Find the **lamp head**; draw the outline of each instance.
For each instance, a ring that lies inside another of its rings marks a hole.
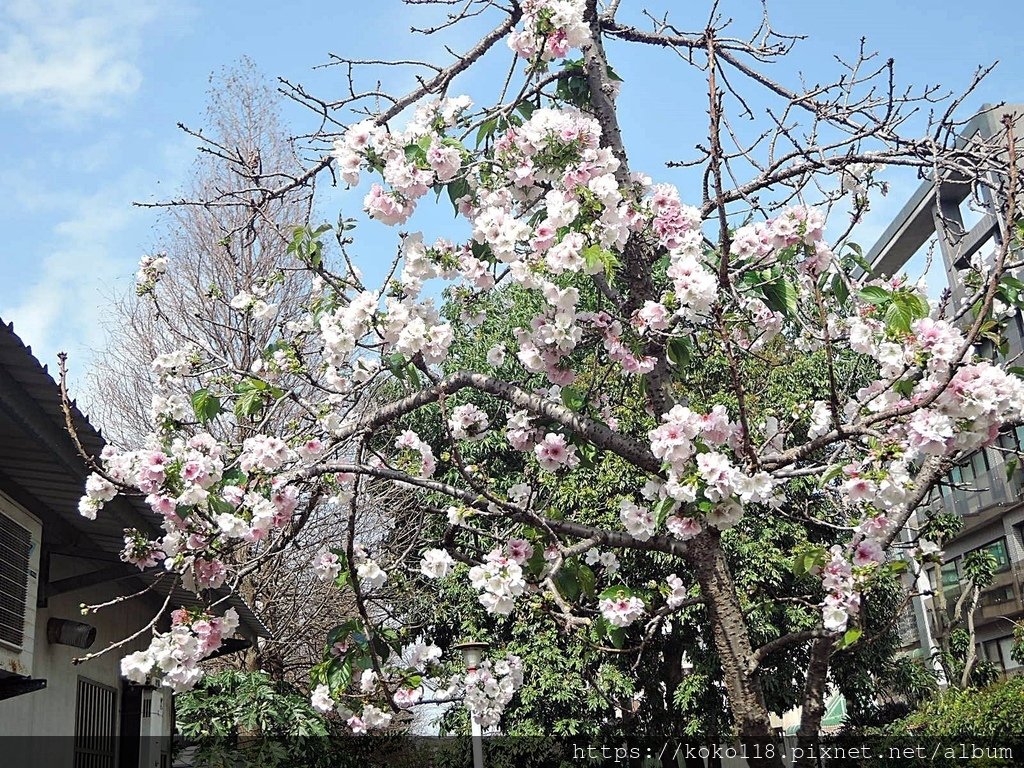
[[[481,642],[467,641],[455,645],[454,648],[460,651],[468,671],[472,671],[478,668],[483,659],[483,654],[490,645],[486,642]]]

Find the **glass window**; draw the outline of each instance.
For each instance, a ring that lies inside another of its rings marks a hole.
[[[970,460],[976,477],[982,477],[987,473],[990,467],[987,456],[987,452],[983,449],[975,453]]]
[[[1007,670],[1016,668],[1020,666],[1019,662],[1013,659],[1012,654],[1014,639],[1012,636],[999,640],[999,647],[1005,666]]]
[[[1014,600],[1015,594],[1014,589],[1012,585],[1007,585],[986,590],[981,594],[979,602],[983,606],[992,606],[1001,605]]]
[[[981,547],[974,551],[986,551],[994,557],[996,562],[995,572],[998,573],[1009,570],[1010,564],[1008,554],[1006,538],[1004,537]]]
[[[960,580],[957,565],[957,559],[942,565],[941,571],[942,575],[942,583],[944,588],[948,589],[957,586]]]
[[[990,662],[999,666],[1002,671],[1006,669],[1003,659],[1000,652],[999,640],[988,641],[983,644],[983,656]]]
[[[997,445],[1001,448],[1008,451],[1016,451],[1017,447],[1015,437],[1013,431],[1000,432],[1000,433],[997,439]]]

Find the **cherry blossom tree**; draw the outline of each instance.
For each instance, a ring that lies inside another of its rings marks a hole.
[[[220,189],[231,189],[296,172],[302,164],[280,114],[281,97],[251,59],[245,58],[211,76],[203,128],[179,127],[198,143],[198,154],[180,198],[163,203],[141,203],[160,214],[160,253],[143,260],[137,282],[126,295],[114,299],[105,321],[107,337],[88,370],[85,407],[111,444],[125,448],[143,443],[156,422],[180,424],[181,434],[194,434],[192,397],[203,386],[190,376],[154,391],[152,361],[187,337],[196,338],[238,369],[259,368],[267,346],[275,341],[275,323],[291,321],[304,314],[315,275],[292,267],[285,250],[295,228],[308,223],[314,190],[301,187],[268,201],[236,194],[219,204],[197,205],[195,201],[212,199]],[[344,533],[335,513],[314,504],[290,525],[291,547],[264,556],[247,565],[244,551],[232,567],[232,584],[257,611],[271,635],[245,654],[226,657],[221,664],[239,660],[249,669],[264,668],[276,679],[308,679],[308,667],[320,657],[323,635],[354,611],[351,602],[316,578],[309,568],[317,550]],[[237,424],[223,422],[205,427],[219,440],[230,442],[242,435]],[[246,301],[247,320],[233,327],[234,306],[211,297],[232,298],[235,306]],[[274,417],[285,421],[288,410],[279,406]],[[397,505],[399,495],[392,491],[386,501]]]
[[[351,595],[359,616],[327,634],[323,661],[314,668],[313,706],[341,714],[355,733],[386,727],[402,712],[424,702],[460,699],[483,726],[494,726],[523,681],[520,659],[497,654],[466,676],[433,675],[443,651],[414,626],[400,626],[381,595],[410,568],[431,579],[468,579],[486,610],[510,623],[533,597],[553,605],[568,627],[584,624],[603,634],[610,648],[698,603],[719,664],[734,728],[760,764],[779,766],[760,674],[773,657],[797,645],[808,648],[802,739],[816,738],[831,658],[859,640],[862,595],[883,575],[920,568],[935,547],[899,545],[916,512],[952,466],[1022,417],[1024,384],[980,344],[1000,334],[996,300],[1018,304],[1016,229],[1020,199],[1013,125],[992,139],[959,135],[961,99],[897,87],[891,61],[879,64],[863,50],[836,82],[792,89],[762,72],[795,43],[764,23],[750,36],[736,36],[715,5],[701,31],[685,34],[663,14],[622,21],[618,1],[439,2],[450,14],[428,34],[491,16],[494,27],[446,66],[422,62],[416,88],[402,96],[358,86],[360,68],[386,65],[336,58],[349,74],[349,93],[324,101],[291,84],[290,94],[318,110],[325,153],[304,171],[249,184],[233,193],[271,202],[328,174],[350,187],[369,181],[363,205],[373,227],[402,227],[431,197],[448,198],[470,234],[458,242],[438,233],[401,233],[385,279],[371,285],[354,262],[355,221],[339,221],[337,258],[320,242],[330,227],[298,228],[285,249],[292,268],[313,275],[313,289],[302,314],[273,326],[261,364],[243,366],[201,337],[183,335],[151,364],[160,386],[198,377],[191,416],[164,418],[144,446],[101,456],[80,507],[91,518],[117,493],[141,493],[166,522],[162,539],[130,541],[126,556],[143,567],[165,567],[199,590],[226,580],[237,551],[283,547],[295,511],[326,496],[334,500],[345,534],[314,561],[316,574]],[[890,167],[913,168],[936,184],[961,183],[1000,206],[1000,239],[993,256],[964,275],[965,299],[931,298],[907,277],[875,275],[849,239]],[[701,74],[708,133],[692,158],[669,164],[701,169],[697,186],[679,189],[631,166],[615,103],[624,84],[604,50],[609,40],[667,56]],[[807,513],[792,502],[812,478],[833,539],[793,553],[799,572],[816,580],[814,624],[757,644],[723,545],[736,525]],[[226,631],[212,617],[188,612],[124,665],[128,676],[159,674],[176,690],[195,682],[198,662]],[[359,501],[389,483],[418,494],[424,514],[442,520],[443,536],[414,520],[404,556],[383,563],[384,537],[362,534]],[[560,508],[550,488],[597,464],[638,479],[625,491],[603,501],[606,523]],[[532,309],[529,318],[463,368],[448,369],[453,343],[486,320],[501,300]],[[783,367],[815,354],[823,373],[817,396],[803,403],[762,402],[765,361]],[[511,48],[512,68],[481,108],[458,92],[459,77],[502,48]],[[240,285],[237,294],[208,297],[229,335],[266,318],[253,286]],[[671,564],[654,590],[602,557],[657,552]],[[467,459],[488,439],[503,440],[522,459],[517,477]],[[704,408],[693,395],[692,372],[710,360],[722,401]],[[153,292],[173,265],[149,258],[139,271],[142,290]],[[921,138],[906,133],[907,120],[926,104],[934,113]],[[763,133],[737,129],[744,116],[764,125]]]

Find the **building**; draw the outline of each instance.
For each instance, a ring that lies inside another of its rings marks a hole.
[[[998,568],[992,584],[982,591],[974,619],[978,657],[993,663],[1002,674],[1015,674],[1023,668],[1011,657],[1015,622],[1024,621],[1024,496],[1022,492],[1022,468],[1006,465],[1024,449],[1024,426],[1001,434],[994,446],[975,453],[966,463],[956,469],[932,497],[931,506],[960,515],[964,526],[952,541],[944,542],[944,562],[922,577],[916,587],[925,596],[917,597],[899,621],[904,651],[928,658],[938,649],[934,632],[942,605],[936,593],[941,589],[949,613],[964,589],[963,558],[975,550],[984,549],[993,555]],[[988,198],[985,211],[971,210],[967,204],[971,191],[970,180],[946,182],[937,190],[933,183],[924,181],[865,258],[879,274],[897,274],[933,237],[937,243],[948,286],[955,300],[965,295],[960,273],[976,255],[983,259],[999,241],[999,223],[1004,212]],[[1003,114],[1024,117],[1024,105],[1006,105],[998,107],[987,106],[963,128],[962,136],[987,138],[1000,134]],[[1011,319],[1007,334],[1011,356],[1024,352],[1024,319],[1019,312]]]
[[[149,645],[149,626],[170,592],[170,606],[197,604],[197,596],[180,588],[159,569],[143,572],[119,559],[125,527],[156,533],[160,521],[143,502],[120,498],[106,507],[108,513],[91,522],[78,515],[77,506],[88,470],[65,424],[58,385],[9,326],[0,321],[0,737],[4,751],[0,765],[106,768],[169,767],[169,738],[173,727],[172,700],[166,690],[129,684],[120,678],[120,657]],[[223,607],[234,607],[242,620],[240,630],[222,648],[223,653],[243,649],[268,633],[244,601],[222,589]],[[86,452],[97,456],[104,445],[101,437],[76,408],[72,410],[77,434]],[[139,633],[136,638],[124,646],[77,664],[72,661]],[[94,605],[137,594],[84,616],[80,605]]]

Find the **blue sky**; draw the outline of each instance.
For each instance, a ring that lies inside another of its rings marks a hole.
[[[444,54],[440,42],[409,36],[407,27],[436,17],[436,12],[401,6],[397,0],[280,3],[263,0],[3,0],[0,4],[0,224],[0,318],[11,321],[44,362],[53,363],[58,350],[67,349],[81,368],[103,341],[100,325],[107,297],[131,288],[135,264],[157,242],[156,216],[130,202],[171,197],[189,173],[195,143],[175,128],[177,122],[200,126],[209,74],[248,54],[269,77],[283,76],[328,99],[344,85],[339,70],[311,70],[332,52],[354,57],[409,56],[414,51],[435,59]],[[814,81],[836,71],[833,54],[853,55],[862,35],[873,48],[895,58],[902,83],[939,83],[954,89],[965,85],[977,64],[1002,62],[968,103],[972,109],[988,101],[1024,101],[1024,72],[1013,54],[1019,47],[1019,25],[1012,23],[1016,2],[993,0],[978,14],[966,3],[947,0],[918,3],[777,0],[771,11],[777,30],[810,36],[784,64],[773,68],[779,79],[795,84],[801,71]],[[625,77],[621,106],[633,166],[660,178],[671,178],[660,165],[698,140],[706,106],[695,74],[673,64],[670,54],[610,47],[614,67]],[[379,229],[367,231],[360,252],[370,270],[393,253],[393,234]],[[877,207],[865,233],[865,246],[914,186],[896,179],[890,200]],[[703,4],[651,0],[652,10],[681,7],[674,17],[683,29],[703,26]],[[464,86],[473,94],[504,70],[510,58],[503,47]],[[324,216],[333,221],[341,204],[351,211],[359,195],[326,190],[319,204]],[[757,2],[722,2],[741,30],[760,11]],[[446,233],[450,215],[423,214],[416,219],[430,238]],[[313,114],[286,105],[285,118],[298,134],[315,127]],[[469,29],[446,40],[459,49],[469,42]],[[645,4],[623,0],[628,14]]]

